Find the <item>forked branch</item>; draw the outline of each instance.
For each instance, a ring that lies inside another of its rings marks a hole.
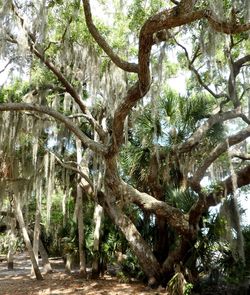
[[[31,111],[46,114],[54,118],[58,121],[64,124],[76,137],[80,139],[85,146],[96,152],[101,154],[106,152],[106,150],[105,146],[99,143],[98,143],[91,139],[82,132],[72,121],[62,114],[48,107],[40,105],[24,103],[4,103],[0,104],[0,112],[3,111]]]

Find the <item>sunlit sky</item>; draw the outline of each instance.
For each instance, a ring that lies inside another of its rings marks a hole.
[[[4,69],[7,62],[5,64],[5,62],[0,60],[0,70],[1,74],[0,72],[0,86],[5,84],[7,82],[8,76],[8,71],[9,67],[8,66],[4,72],[1,72],[3,69]]]

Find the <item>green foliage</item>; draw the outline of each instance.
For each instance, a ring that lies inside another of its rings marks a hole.
[[[126,257],[122,262],[121,264],[122,268],[122,273],[121,271],[122,278],[124,278],[128,280],[129,277],[132,277],[141,280],[145,279],[145,275],[139,265],[138,260],[134,254],[132,253],[130,249],[129,248],[126,252]]]
[[[194,287],[192,283],[186,283],[184,289],[184,295],[188,295],[192,294],[192,291],[193,287]]]
[[[68,220],[65,226],[61,228],[58,235],[59,235],[59,239],[61,239],[60,243],[62,247],[62,253],[63,255],[70,254],[75,254],[75,256],[78,252],[78,230],[77,223],[72,220]]]
[[[205,95],[201,96],[198,94],[187,97],[183,97],[179,95],[171,89],[165,87],[160,103],[162,112],[163,110],[161,124],[165,127],[162,127],[163,130],[170,129],[168,141],[175,144],[181,142],[187,138],[203,121],[203,120],[208,118],[213,107],[215,102],[210,97]],[[220,136],[223,129],[219,124],[214,126],[208,134],[208,138],[215,140]],[[174,133],[174,138],[173,135],[173,130],[175,130]]]
[[[222,258],[219,260],[219,264],[220,268],[224,271],[224,279],[229,283],[236,285],[238,285],[246,280],[248,273],[244,263],[241,261],[235,261],[235,260],[231,252],[225,250],[224,249]]]
[[[110,262],[114,262],[115,258],[115,255],[116,251],[121,251],[124,246],[125,241],[121,234],[117,229],[116,227],[111,225],[110,223],[111,222],[106,220],[104,223],[103,233],[102,237],[101,246],[101,254],[105,261]]]
[[[139,31],[140,28],[146,19],[146,13],[143,1],[135,0],[130,7],[128,11],[128,15],[130,15],[130,19],[129,27],[131,31]]]
[[[8,255],[7,254],[9,250],[10,246],[10,244],[15,253],[24,251],[25,247],[25,245],[22,237],[18,236],[16,237],[12,237],[9,231],[5,233],[0,233],[0,254]]]
[[[191,283],[187,283],[185,279],[183,274],[180,272],[176,272],[175,274],[170,280],[167,285],[167,289],[170,294],[175,295],[187,295],[191,294],[191,293],[193,286]]]
[[[116,276],[117,276],[117,277],[119,281],[119,282],[124,283],[129,283],[130,282],[130,278],[127,276],[126,275],[124,272],[120,271],[119,271]]]
[[[160,88],[152,98],[154,90],[142,102],[135,105],[128,119],[128,142],[123,145],[119,158],[119,168],[123,179],[142,191],[148,193],[174,207],[178,208],[184,213],[188,213],[198,197],[191,189],[182,184],[182,180],[188,181],[196,167],[225,136],[226,132],[223,124],[215,124],[194,148],[181,156],[176,152],[176,145],[184,142],[208,119],[224,98],[214,99],[197,80],[196,75],[192,74],[188,83],[188,93],[184,96],[166,86],[165,80],[188,68],[188,62],[183,50],[177,50],[177,60],[171,60],[171,49],[176,45],[173,37],[164,47],[166,58],[162,59],[162,64],[157,67],[160,59],[159,44],[152,49],[151,63],[155,78],[152,85]],[[82,79],[76,80],[75,75],[78,55],[76,50],[83,51],[88,48],[86,60],[78,67],[83,67],[91,58],[98,59],[97,75],[104,78],[107,72],[112,81],[111,62],[96,43],[87,29],[80,1],[49,0],[47,8],[48,16],[43,44],[37,44],[42,53],[44,49],[46,59],[52,61],[55,66],[76,89],[81,89]],[[111,47],[125,60],[135,61],[138,53],[138,36],[141,28],[149,17],[166,7],[166,1],[158,0],[145,1],[133,0],[128,2],[114,1],[110,14],[113,19],[94,19],[95,25]],[[220,34],[215,34],[208,26],[208,22],[203,20],[172,34],[185,43],[185,35],[193,41],[187,46],[189,52],[197,49],[197,57],[192,61],[192,65],[199,70],[201,80],[213,89],[227,92],[226,85],[228,78],[228,59],[225,42],[230,41]],[[206,271],[218,263],[229,281],[235,278],[235,283],[239,282],[246,272],[241,261],[235,261],[232,251],[224,238],[226,234],[227,220],[218,215],[213,216],[209,213],[204,213],[200,224],[201,230],[186,266],[195,267],[197,260],[200,268]],[[25,94],[35,89],[45,90],[48,83],[53,86],[45,95],[46,103],[51,104],[58,98],[58,110],[67,115],[72,115],[72,107],[64,112],[62,105],[65,91],[52,72],[35,59],[31,61],[31,79],[30,83],[17,80],[11,85],[2,87],[0,94],[0,102],[19,102]],[[62,192],[58,191],[52,197],[52,207],[51,222],[46,243],[54,253],[78,255],[78,237],[77,224],[73,221],[74,199],[68,198],[66,218],[62,212]],[[123,282],[130,276],[142,279],[143,275],[137,259],[128,247],[128,243],[111,221],[105,218],[102,227],[102,238],[99,256],[104,262],[114,262],[117,250],[126,255],[126,259],[122,263],[122,272],[117,274]],[[130,217],[144,239],[153,250],[157,240],[155,236],[157,229],[157,216],[145,212],[133,205],[125,203],[124,212]],[[93,254],[93,205],[90,200],[85,200],[86,207],[84,208],[85,242],[88,261],[92,260]],[[105,86],[98,85],[97,95],[101,97],[90,107],[94,118],[101,123],[104,118],[107,107],[106,103],[109,98]],[[236,45],[231,48],[231,58],[235,60],[249,50],[249,33],[242,33],[229,38]],[[193,285],[186,283],[181,273],[177,272],[169,283],[169,289],[174,293],[190,294]],[[96,138],[91,125],[87,121],[75,119],[71,120],[90,138]],[[28,151],[32,143],[33,135],[22,132],[18,144]],[[229,162],[228,156],[223,155],[214,163],[228,174]],[[229,19],[232,1],[221,1],[222,16]],[[28,207],[30,213],[27,217],[31,225],[34,221],[35,199],[30,197]],[[125,86],[130,86],[138,80],[138,75],[129,73],[124,80]],[[66,185],[59,180],[64,172],[61,168],[56,167],[56,188]],[[221,191],[221,186],[216,182],[205,189],[205,193]],[[82,90],[81,99],[92,98],[91,90],[87,86]],[[76,149],[69,134],[64,137],[61,132],[59,137],[64,138],[71,150]],[[75,161],[74,151],[69,155],[65,151],[60,154],[66,160]],[[46,196],[43,196],[42,221],[45,224]],[[83,73],[85,79],[90,79],[93,70],[86,67],[87,71]],[[70,184],[71,188],[76,186],[75,176],[71,173]],[[59,138],[56,149],[60,152],[65,149],[66,144],[59,144]],[[208,5],[207,1],[200,1],[197,6],[204,8]],[[244,16],[241,10],[237,20],[242,24]],[[8,242],[4,236],[2,245],[5,252]],[[168,241],[168,248],[173,249],[177,244]],[[232,103],[226,103],[225,110],[232,108]],[[27,163],[33,157],[27,153]],[[94,177],[96,172],[92,169],[90,177]],[[16,153],[20,152],[21,148],[17,144]],[[104,6],[106,1],[98,1]],[[156,176],[152,177],[154,167]],[[156,73],[162,70],[162,76]],[[173,230],[166,229],[166,234]],[[179,242],[179,235],[175,242]]]
[[[121,154],[121,163],[124,175],[128,176],[132,178],[135,177],[139,180],[142,181],[146,179],[148,174],[148,166],[150,158],[150,149],[147,147],[145,147],[129,145]]]
[[[50,71],[45,67],[41,67],[40,63],[36,62],[33,65],[32,70],[31,85],[42,87],[48,84],[48,81],[50,81],[50,83],[58,84],[57,80],[51,71]]]
[[[191,208],[197,199],[197,195],[190,190],[189,189],[184,191],[178,188],[167,187],[165,193],[165,198],[166,202],[173,206],[178,208],[182,210],[185,213],[187,213]]]
[[[250,227],[249,225],[244,227],[243,227],[242,231],[244,239],[245,258],[245,265],[247,273],[249,273],[250,271]]]
[[[129,23],[129,27],[131,31],[136,31],[138,32],[141,27],[148,17],[154,14],[159,11],[163,6],[164,8],[164,1],[160,0],[154,1],[150,0],[147,4],[146,1],[134,0],[128,9],[128,14],[130,19]]]
[[[0,103],[7,102],[21,102],[23,96],[29,91],[30,87],[29,83],[18,79],[16,79],[13,84],[5,86],[3,86],[0,90]]]

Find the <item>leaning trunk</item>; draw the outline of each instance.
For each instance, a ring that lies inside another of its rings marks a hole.
[[[129,218],[116,206],[109,203],[106,199],[105,209],[106,211],[115,224],[121,231],[124,235],[130,246],[132,250],[136,256],[141,267],[148,279],[148,284],[151,286],[158,285],[161,281],[161,267],[159,263],[155,257],[151,249],[142,237],[141,235]]]
[[[104,199],[105,210],[109,216],[124,235],[132,250],[137,258],[139,263],[141,267],[148,279],[148,284],[151,286],[158,285],[161,281],[161,267],[159,263],[153,253],[151,248],[142,237],[138,230],[129,218],[123,213],[123,209],[125,205],[126,201],[124,198],[126,195],[123,189],[122,182],[119,175],[116,158],[106,159],[106,163],[105,180],[105,187],[106,193]]]
[[[37,194],[38,193],[36,197],[37,202],[36,203],[35,223],[34,227],[33,240],[33,249],[34,253],[37,263],[38,263],[39,242],[40,238],[40,230],[41,212],[41,196],[39,190],[37,190]],[[34,270],[32,267],[31,273],[32,275],[34,274]]]
[[[14,205],[16,217],[19,223],[20,228],[22,232],[25,244],[29,253],[29,254],[34,271],[35,275],[37,280],[42,280],[43,278],[41,274],[40,270],[37,263],[36,257],[35,257],[31,242],[30,241],[27,229],[26,229],[22,212],[20,204],[20,201],[18,197],[14,196]]]
[[[41,256],[42,260],[43,269],[45,273],[50,273],[52,272],[52,268],[50,263],[48,255],[46,250],[40,237],[39,244],[39,252]]]

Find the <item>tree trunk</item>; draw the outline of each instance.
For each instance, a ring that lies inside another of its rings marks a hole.
[[[99,277],[100,269],[100,248],[101,228],[101,224],[103,213],[103,208],[97,202],[95,205],[94,217],[94,221],[95,227],[94,233],[93,252],[92,272],[92,278],[95,279]]]
[[[39,186],[36,182],[36,206],[35,221],[33,237],[33,248],[34,254],[37,262],[38,264],[39,241],[40,239],[40,231],[41,213],[41,189],[40,191],[41,186]],[[31,275],[34,275],[34,270],[32,266]],[[39,180],[36,181],[39,182]]]
[[[7,266],[8,270],[13,270],[14,268],[14,253],[11,248],[11,247],[10,245],[7,255]]]
[[[154,255],[150,246],[143,238],[135,226],[129,218],[122,211],[126,201],[128,201],[123,198],[129,198],[129,192],[124,190],[128,189],[122,185],[123,183],[119,176],[118,168],[116,158],[111,158],[106,160],[105,181],[105,189],[104,202],[105,210],[109,216],[120,230],[122,232],[135,255],[136,256],[141,267],[148,279],[148,285],[153,286],[158,285],[161,281],[161,267],[159,263]]]
[[[47,231],[49,230],[51,214],[52,198],[53,193],[54,189],[54,181],[55,163],[55,156],[52,152],[50,155],[49,153],[49,170],[48,179],[47,198],[47,204],[46,221],[46,227]]]
[[[62,205],[63,219],[63,227],[65,227],[66,223],[67,216],[66,215],[66,206],[67,196],[66,192],[64,192],[62,200]]]
[[[154,249],[154,253],[156,257],[160,264],[162,264],[165,260],[167,256],[169,251],[169,246],[175,241],[171,240],[171,235],[167,222],[164,218],[160,217],[156,217],[156,228]]]
[[[43,269],[45,273],[51,273],[53,271],[51,265],[49,261],[49,258],[46,250],[40,237],[39,244],[39,252],[40,254],[42,259]]]
[[[162,272],[164,276],[164,283],[168,282],[168,281],[174,273],[174,266],[177,265],[184,265],[189,258],[191,254],[191,250],[194,245],[194,240],[182,238],[176,246],[174,250],[170,251],[168,256],[164,262],[162,268]]]
[[[78,212],[77,216],[78,226],[78,233],[79,245],[79,249],[80,269],[80,274],[82,277],[86,277],[86,264],[84,240],[84,229],[83,212],[83,208],[82,189],[78,183],[77,188],[77,192]]]
[[[14,257],[14,250],[15,232],[15,228],[16,222],[15,218],[11,217],[9,218],[10,224],[10,239],[8,252],[7,257],[7,264],[8,270],[13,270],[14,268],[14,261],[13,263]]]
[[[22,232],[25,243],[26,246],[30,256],[31,261],[35,274],[37,280],[43,280],[43,278],[42,276],[35,257],[31,243],[29,237],[28,232],[25,226],[24,220],[21,208],[20,203],[19,197],[18,197],[14,195],[14,206],[17,220],[18,220],[20,228]]]
[[[81,176],[78,176],[77,192],[76,209],[76,216],[78,225],[78,229],[79,249],[80,269],[80,274],[82,277],[86,277],[86,261],[85,255],[84,234],[84,230],[83,209],[83,196],[82,189],[80,185]],[[81,141],[77,139],[76,139],[77,159],[77,163],[79,167],[80,167],[82,159],[82,148]]]
[[[66,256],[65,271],[66,273],[70,274],[72,269],[72,262],[73,258],[71,253],[67,253]]]
[[[142,237],[141,235],[129,218],[123,213],[121,211],[118,207],[109,203],[107,199],[106,200],[105,209],[108,214],[113,221],[118,227],[124,235],[130,246],[132,250],[138,259],[139,264],[146,275],[148,279],[148,285],[153,286],[158,285],[161,281],[161,267],[159,263],[153,254],[153,253],[149,246]]]

